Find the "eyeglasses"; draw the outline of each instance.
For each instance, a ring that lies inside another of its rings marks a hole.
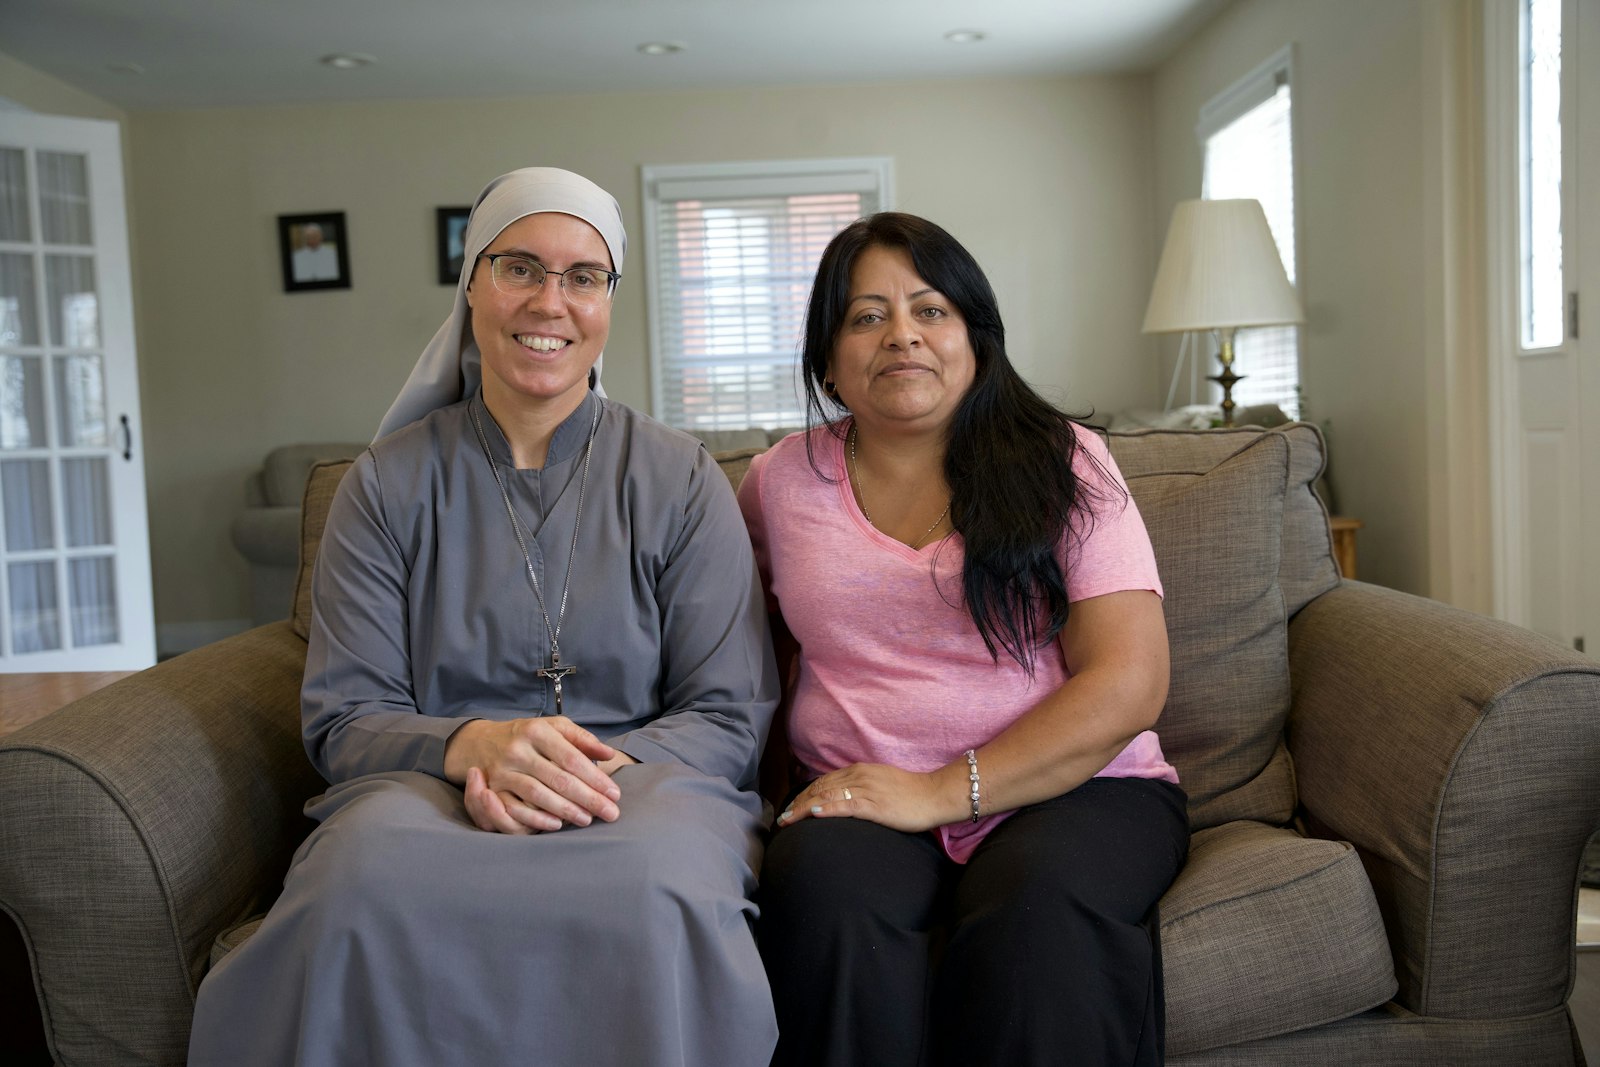
[[[584,306],[593,305],[613,294],[621,274],[595,267],[574,267],[564,271],[552,271],[535,261],[516,254],[482,254],[477,258],[490,260],[492,282],[498,290],[509,295],[521,295],[542,289],[549,275],[559,276],[561,289],[568,303]]]

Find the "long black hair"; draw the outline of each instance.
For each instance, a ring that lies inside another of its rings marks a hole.
[[[808,426],[826,425],[837,438],[846,434],[845,407],[825,389],[830,357],[848,308],[851,273],[856,259],[870,246],[906,251],[918,276],[955,305],[965,320],[976,364],[974,380],[951,417],[943,471],[952,492],[951,521],[966,546],[960,589],[967,609],[995,662],[1002,649],[1032,676],[1035,650],[1058,637],[1069,613],[1065,576],[1056,555],[1064,537],[1084,538],[1092,522],[1092,492],[1076,476],[1072,465],[1079,448],[1074,419],[1044,400],[1019,376],[1005,352],[1004,329],[993,289],[973,256],[943,228],[917,216],[886,211],[856,221],[835,236],[823,253],[810,296],[802,354]],[[819,476],[827,478],[817,463],[808,434],[808,458]]]

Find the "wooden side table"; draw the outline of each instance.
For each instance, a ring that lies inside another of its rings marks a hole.
[[[67,672],[0,674],[0,737],[8,734],[83,696],[87,695],[135,672],[129,671],[109,671],[105,672]]]
[[[1329,521],[1332,533],[1334,555],[1342,576],[1348,579],[1356,579],[1356,540],[1357,532],[1365,524],[1360,520],[1347,517],[1332,516]]]

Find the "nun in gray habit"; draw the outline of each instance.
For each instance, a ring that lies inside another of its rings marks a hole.
[[[751,548],[729,484],[699,442],[608,399],[594,387],[626,244],[616,200],[582,176],[535,167],[494,180],[473,208],[454,307],[366,451],[342,480],[319,552],[302,712],[306,751],[331,787],[305,809],[319,825],[297,852],[280,897],[256,934],[212,969],[199,990],[189,1062],[204,1065],[684,1065],[766,1065],[777,1037],[769,989],[751,932],[762,805],[751,789],[779,690]]]

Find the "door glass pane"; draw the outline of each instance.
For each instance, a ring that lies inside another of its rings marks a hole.
[[[59,346],[75,348],[94,348],[100,345],[98,303],[93,259],[88,256],[66,255],[49,255],[45,257],[51,342]]]
[[[0,240],[26,242],[32,239],[28,213],[28,188],[25,151],[18,148],[5,147],[0,149]]]
[[[40,357],[16,356],[0,356],[0,450],[45,447],[46,443],[42,361]]]
[[[0,253],[0,346],[39,345],[39,337],[33,257],[24,253]]]
[[[11,630],[13,641],[13,652],[19,653],[55,650],[61,647],[58,601],[53,562],[48,561],[13,563],[8,569]]]
[[[94,354],[55,357],[55,389],[59,445],[66,447],[101,447],[110,443],[106,419],[102,357]]]
[[[66,531],[66,543],[70,548],[111,545],[111,530],[107,460],[104,456],[88,458],[66,458],[62,460],[63,502]]]
[[[4,515],[5,549],[11,553],[54,548],[53,526],[51,512],[48,460],[32,460],[11,460],[0,463],[0,511]]]
[[[114,560],[111,556],[69,560],[69,572],[73,644],[77,647],[112,644],[119,640],[117,620]]]
[[[87,157],[82,153],[41,152],[37,154],[43,240],[48,243],[86,245],[93,243],[90,219]]]
[[[1559,346],[1565,338],[1564,306],[1562,193],[1561,0],[1525,0],[1523,14],[1520,108],[1521,130],[1521,345],[1531,349]]]

